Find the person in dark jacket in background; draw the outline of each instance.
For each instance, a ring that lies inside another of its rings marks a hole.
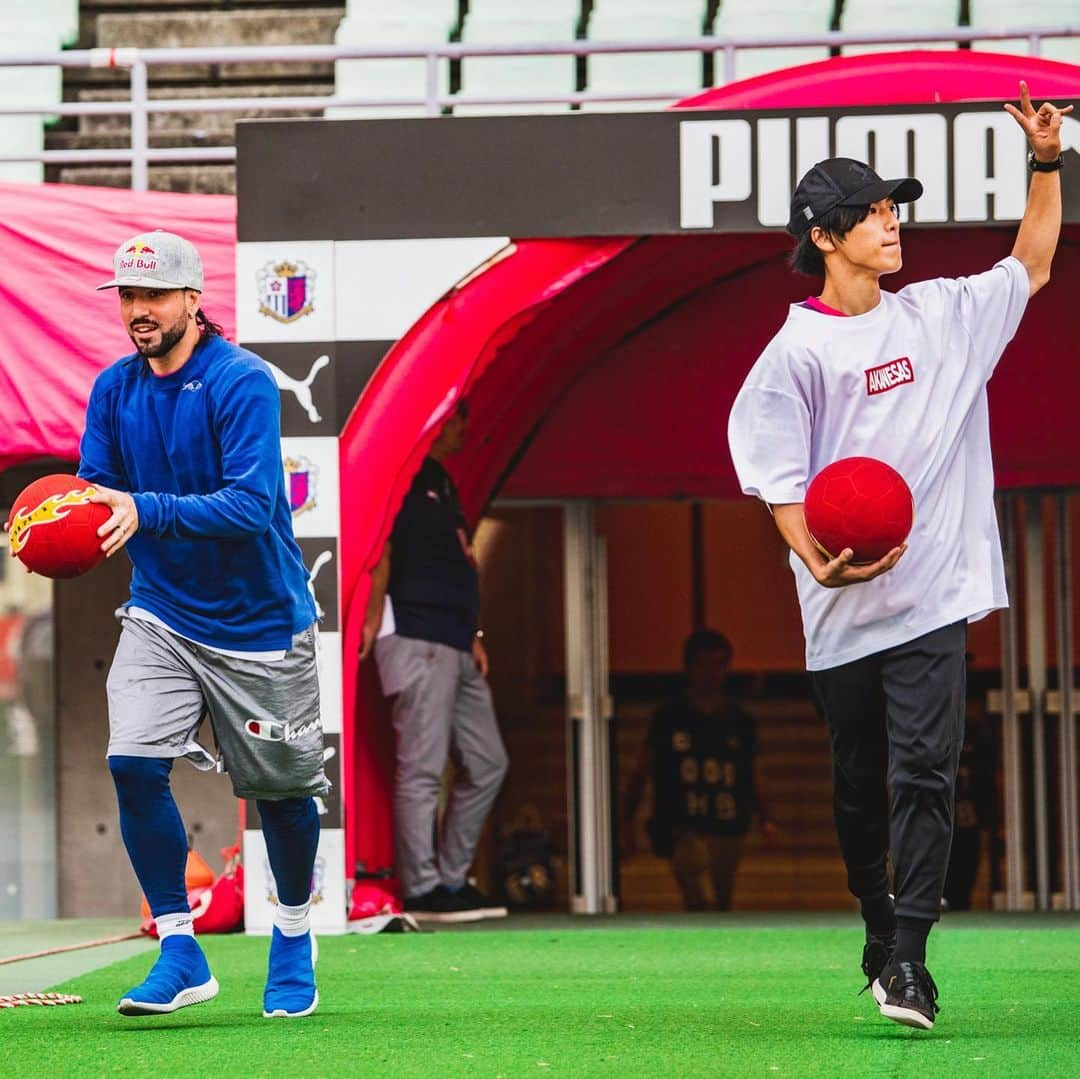
[[[361,660],[374,650],[383,693],[392,698],[397,758],[394,793],[396,864],[406,910],[419,920],[456,922],[506,916],[506,908],[495,904],[466,878],[486,819],[509,767],[487,681],[488,659],[478,624],[479,586],[471,534],[453,481],[441,462],[462,448],[467,430],[468,410],[463,401],[446,423],[416,475],[396,519],[392,533],[375,572],[364,625]],[[447,760],[454,761],[454,777],[436,843],[436,818]]]

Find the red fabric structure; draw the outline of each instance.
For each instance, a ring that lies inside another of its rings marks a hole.
[[[960,50],[952,51],[907,51],[834,58],[766,74],[702,93],[679,103],[678,108],[723,108],[727,109],[804,108],[999,100],[1012,102],[1018,95],[1018,79],[1027,79],[1033,97],[1043,100],[1075,98],[1078,74],[1076,65],[1002,53]]]
[[[389,354],[351,416],[342,437],[341,476],[364,476],[343,501],[341,538],[345,715],[346,798],[349,865],[357,857],[374,866],[392,864],[391,747],[369,664],[361,671],[356,660],[369,579],[411,478],[456,399],[469,396],[472,442],[454,463],[467,512],[475,517],[493,497],[732,497],[738,494],[726,442],[726,416],[741,379],[784,317],[787,303],[805,298],[809,283],[786,268],[790,240],[778,233],[552,241],[524,240],[431,308]],[[1036,99],[1080,97],[1080,68],[1031,58],[958,51],[881,54],[829,60],[712,90],[681,103],[680,108],[739,109],[831,107],[1015,99],[1019,78],[1026,78]],[[1068,320],[1057,313],[1080,282],[1080,231],[1068,228],[1054,266],[1055,284],[1037,298],[992,384],[993,435],[1001,486],[1080,483],[1080,439],[1063,386],[1076,383]],[[1015,229],[950,227],[947,243],[938,230],[913,230],[905,238],[905,270],[887,283],[891,289],[924,277],[978,272],[1009,252]]]
[[[235,338],[235,287],[236,199],[229,196],[192,195],[47,184],[0,183],[0,246],[5,254],[0,264],[0,310],[4,315],[3,339],[0,345],[0,470],[41,456],[77,460],[89,391],[97,372],[133,348],[118,318],[115,291],[96,293],[94,288],[112,276],[112,255],[122,241],[138,232],[160,227],[181,232],[198,247],[204,261],[206,312]]]

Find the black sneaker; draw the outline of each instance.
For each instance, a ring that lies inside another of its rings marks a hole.
[[[418,896],[406,897],[403,903],[404,911],[412,916],[419,922],[460,923],[480,920],[487,916],[460,893],[453,892],[440,885],[430,891]]]
[[[866,927],[866,938],[861,965],[862,971],[868,980],[861,993],[871,987],[891,960],[896,946],[896,934],[895,930],[884,933],[877,933]]]
[[[887,965],[873,984],[872,990],[882,1015],[902,1024],[927,1030],[932,1029],[939,1009],[936,1003],[938,991],[931,975],[922,963],[904,961]]]
[[[457,898],[468,904],[475,910],[479,912],[482,918],[500,918],[508,916],[508,909],[504,906],[498,904],[471,883],[467,883],[455,894]]]

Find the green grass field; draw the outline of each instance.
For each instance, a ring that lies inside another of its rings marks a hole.
[[[880,1018],[869,993],[858,997],[862,934],[851,918],[742,917],[604,922],[532,919],[524,926],[392,936],[323,938],[318,971],[321,1005],[314,1017],[296,1021],[266,1021],[259,1016],[267,941],[240,936],[203,939],[222,991],[216,1001],[157,1019],[122,1018],[113,1009],[120,992],[141,979],[153,955],[129,958],[54,987],[86,997],[83,1006],[0,1011],[0,1075],[34,1076],[477,1076],[708,1076],[1039,1077],[1080,1076],[1080,918],[953,917],[931,940],[930,965],[940,988],[942,1012],[932,1033],[915,1032]]]

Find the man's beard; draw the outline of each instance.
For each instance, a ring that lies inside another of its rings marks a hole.
[[[186,331],[187,319],[183,318],[170,328],[161,330],[161,342],[154,346],[141,346],[132,334],[129,334],[139,354],[145,358],[158,358],[169,353],[183,337]]]

